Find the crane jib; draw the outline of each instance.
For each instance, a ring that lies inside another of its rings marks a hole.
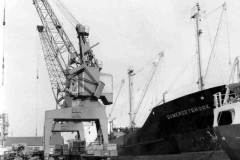
[[[77,51],[68,37],[66,33],[60,23],[58,19],[52,9],[49,3],[45,0],[34,0],[34,2],[33,4],[35,5],[36,9],[44,27],[51,36],[53,40],[55,40],[64,45],[64,49],[72,56],[70,57],[77,57]]]
[[[51,84],[55,99],[57,104],[61,106],[72,106],[72,100],[77,98],[78,99],[84,99],[87,97],[95,99],[101,99],[104,104],[112,104],[112,91],[108,92],[107,94],[103,93],[105,86],[105,82],[100,81],[100,72],[101,68],[92,52],[92,48],[99,44],[99,42],[92,46],[90,46],[87,38],[89,37],[88,29],[84,26],[80,24],[77,24],[75,29],[76,29],[79,41],[79,55],[74,47],[60,23],[47,0],[34,0],[34,6],[35,6],[42,23],[42,25],[37,27],[40,37],[44,54],[44,58],[46,63]],[[109,85],[107,86],[111,86],[112,82],[111,76],[107,77]]]

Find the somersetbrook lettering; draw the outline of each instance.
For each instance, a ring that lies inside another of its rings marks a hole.
[[[169,119],[170,119],[183,116],[187,115],[201,111],[206,110],[210,108],[208,105],[204,105],[202,106],[189,108],[185,110],[180,111],[172,114],[170,114],[166,116],[168,120]]]

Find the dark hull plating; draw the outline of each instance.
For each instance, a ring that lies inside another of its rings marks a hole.
[[[229,159],[225,152],[221,150],[217,151],[213,151],[199,152],[193,152],[177,154],[171,154],[151,155],[133,156],[120,156],[112,158],[114,160],[229,160]]]
[[[221,146],[223,149],[227,154],[231,160],[240,160],[240,124],[234,124],[236,125],[231,125],[219,126],[215,128],[214,129],[218,137],[221,141]]]
[[[218,147],[215,138],[214,140],[213,123],[213,117],[214,101],[213,94],[219,92],[225,93],[225,85],[216,87],[197,92],[187,95],[157,106],[153,109],[142,127],[136,131],[131,132],[115,140],[118,145],[118,149],[119,155],[147,155],[166,154],[170,154],[188,152],[194,152],[203,151],[214,150]]]

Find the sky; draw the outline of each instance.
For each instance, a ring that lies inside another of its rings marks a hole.
[[[172,0],[73,0],[69,1],[61,0],[78,21],[90,28],[90,35],[89,39],[91,44],[100,43],[93,51],[97,58],[103,62],[103,72],[112,74],[114,78],[114,97],[120,86],[121,79],[125,79],[125,84],[116,103],[115,109],[112,114],[116,118],[115,122],[115,126],[127,126],[129,122],[128,112],[129,112],[128,94],[127,69],[132,66],[137,72],[134,78],[134,100],[135,108],[143,88],[150,76],[152,64],[157,58],[157,54],[163,51],[165,55],[161,60],[144,101],[136,119],[137,126],[141,126],[147,117],[152,107],[161,101],[163,92],[167,91],[166,100],[170,100],[193,91],[197,91],[197,73],[195,31],[194,22],[191,18],[192,10],[196,2],[195,0],[186,0],[184,1]],[[4,45],[5,56],[4,85],[0,87],[0,113],[8,113],[10,126],[9,131],[9,136],[31,136],[35,135],[36,126],[38,135],[43,135],[44,112],[55,108],[55,104],[41,48],[39,37],[35,26],[41,23],[35,8],[31,1],[23,0],[12,0],[6,2],[6,26],[0,30],[1,39],[0,44],[1,54]],[[240,4],[239,0],[227,0],[227,14],[224,14],[214,50],[214,55],[205,80],[205,87],[209,87],[220,84],[225,83],[228,76],[230,65],[228,65],[229,57],[232,59],[239,54],[240,14],[239,8]],[[203,31],[201,42],[202,59],[203,69],[205,71],[211,50],[211,44],[213,43],[219,20],[221,9],[215,9],[223,4],[224,0],[199,0],[203,15],[208,17],[202,19],[201,27]],[[66,20],[56,5],[56,0],[49,0],[49,1],[67,33],[77,49],[77,40],[74,27]],[[1,21],[3,16],[3,1],[0,2],[1,16]],[[109,113],[111,106],[107,106],[107,113]],[[39,80],[36,80],[37,69],[39,76]],[[206,15],[209,11],[213,11],[210,15]],[[3,41],[3,30],[5,30],[4,35]]]

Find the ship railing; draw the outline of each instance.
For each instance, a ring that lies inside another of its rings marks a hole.
[[[223,93],[219,92],[217,92],[219,93],[214,94],[214,103],[215,107],[220,107],[226,104],[232,104],[230,103],[240,102],[240,98],[238,94],[234,93],[221,94]]]

